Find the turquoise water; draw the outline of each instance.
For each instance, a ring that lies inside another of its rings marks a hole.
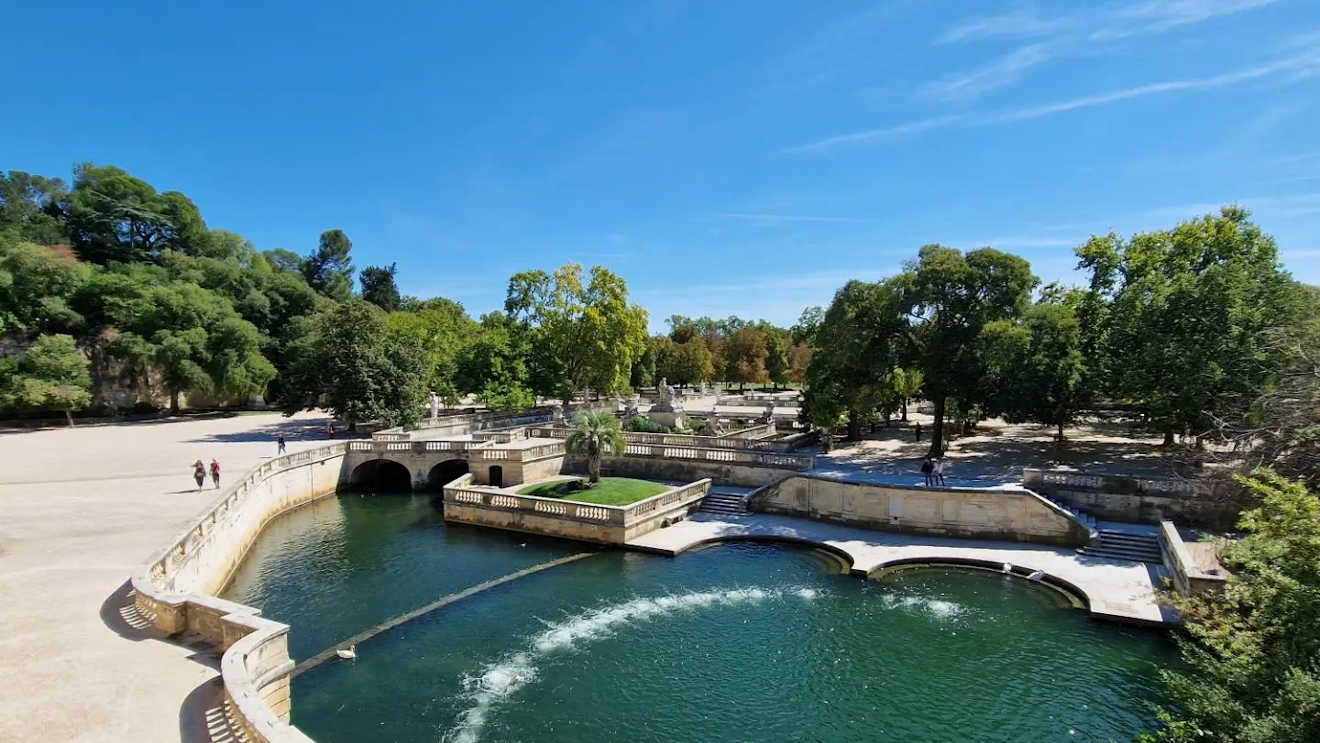
[[[866,582],[843,574],[833,557],[799,547],[742,543],[712,547],[674,558],[607,551],[490,589],[379,635],[358,647],[358,661],[331,661],[294,679],[294,722],[317,741],[750,741],[1086,741],[1129,740],[1153,719],[1149,705],[1159,699],[1154,667],[1173,661],[1171,647],[1159,632],[1094,622],[1050,589],[990,573],[941,569],[908,571]],[[443,525],[427,498],[344,496],[287,514],[267,533],[226,596],[260,605],[268,616],[290,622],[295,657],[304,658],[352,634],[466,585],[581,550],[579,544]]]

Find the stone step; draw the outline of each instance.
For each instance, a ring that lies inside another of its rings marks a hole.
[[[1158,563],[1162,561],[1158,538],[1154,535],[1119,531],[1111,529],[1101,529],[1095,541],[1077,551],[1081,554],[1153,563]]]
[[[1150,563],[1158,563],[1162,562],[1159,552],[1151,553],[1151,552],[1109,547],[1088,546],[1076,550],[1080,554],[1090,556]]]
[[[743,494],[711,492],[702,500],[699,511],[726,514],[735,514],[739,515],[748,513],[745,507]]]

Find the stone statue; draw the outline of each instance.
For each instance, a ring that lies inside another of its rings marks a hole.
[[[761,422],[767,424],[774,424],[776,419],[775,418],[774,407],[773,403],[766,406],[764,413],[761,419]]]
[[[658,384],[658,402],[652,406],[651,411],[656,412],[677,412],[682,410],[682,404],[673,387],[668,384],[666,378],[662,378]]]
[[[639,397],[634,394],[624,401],[624,420],[628,421],[640,415],[639,404]]]
[[[434,391],[430,391],[430,418],[432,423],[437,422],[440,402],[440,399]]]

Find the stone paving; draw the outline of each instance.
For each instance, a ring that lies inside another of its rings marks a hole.
[[[1140,624],[1158,625],[1176,623],[1176,616],[1156,601],[1156,589],[1163,583],[1164,571],[1161,566],[1078,555],[1074,550],[1033,544],[930,537],[855,528],[832,523],[767,514],[736,516],[701,514],[677,524],[654,531],[628,542],[629,547],[673,556],[702,544],[734,539],[773,539],[823,545],[850,558],[853,573],[862,576],[897,561],[926,560],[973,560],[997,566],[1007,563],[1030,572],[1038,570],[1068,583],[1085,594],[1093,617]]]
[[[127,577],[155,551],[175,536],[218,495],[209,485],[199,491],[191,479],[191,462],[218,458],[223,478],[235,478],[276,452],[276,435],[284,433],[290,451],[322,445],[326,418],[308,413],[288,420],[277,414],[246,414],[221,418],[168,420],[30,431],[0,430],[0,596],[6,598],[0,610],[0,741],[177,741],[224,740],[226,729],[214,654],[156,638],[129,608]]]

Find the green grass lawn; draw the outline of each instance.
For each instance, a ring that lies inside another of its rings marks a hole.
[[[571,491],[566,487],[575,480],[559,481],[530,486],[519,490],[518,494],[561,499],[584,503],[617,506],[627,505],[658,494],[670,488],[666,485],[649,481],[629,478],[602,477],[600,481],[587,490]]]

